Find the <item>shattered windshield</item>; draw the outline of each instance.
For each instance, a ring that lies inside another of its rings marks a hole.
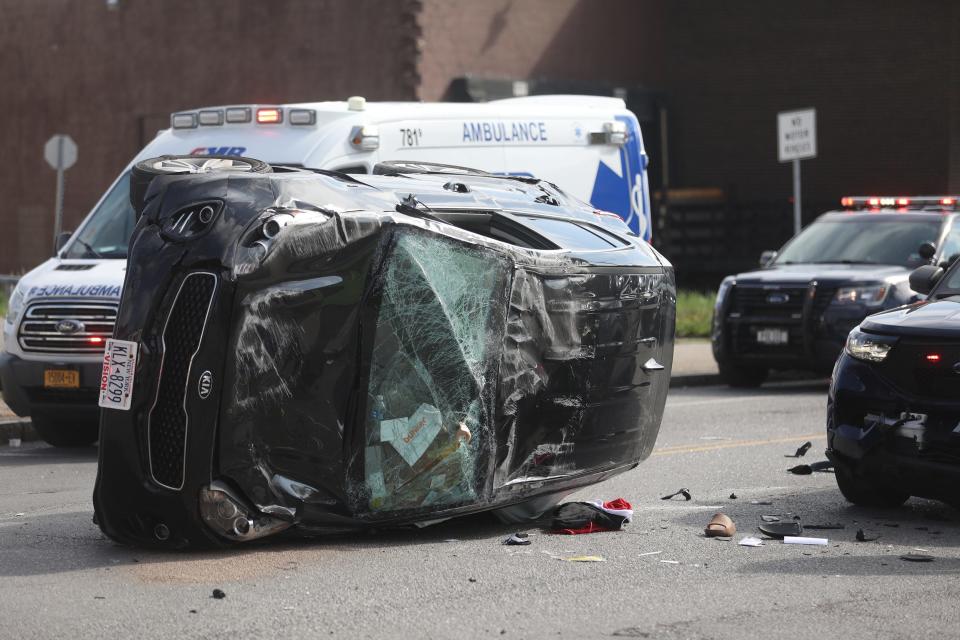
[[[876,264],[916,266],[924,262],[919,253],[919,246],[925,242],[936,243],[939,235],[940,225],[939,221],[902,219],[886,220],[878,218],[869,220],[823,220],[810,225],[786,246],[773,265],[807,263]]]
[[[63,258],[85,259],[96,258],[116,258],[123,259],[127,257],[128,244],[136,222],[136,216],[129,200],[129,175],[125,173],[114,185],[110,192],[100,203],[80,230],[74,235],[65,251],[61,254]]]

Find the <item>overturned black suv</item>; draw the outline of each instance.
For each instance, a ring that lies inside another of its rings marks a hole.
[[[945,265],[960,253],[960,229],[957,197],[948,196],[912,198],[843,198],[847,210],[825,213],[777,252],[764,252],[761,269],[724,278],[716,298],[712,331],[713,353],[724,381],[732,386],[747,387],[761,385],[771,369],[801,369],[828,374],[842,350],[848,333],[868,315],[918,300],[907,279],[912,268],[931,263]]]
[[[134,205],[142,214],[131,241],[129,264],[114,336],[105,350],[99,468],[94,497],[96,520],[107,535],[119,542],[177,548],[246,541],[281,532],[310,534],[426,522],[472,512],[540,503],[634,467],[651,453],[659,429],[671,371],[675,309],[672,266],[612,215],[596,211],[545,182],[438,165],[384,163],[369,177],[274,167],[253,160],[164,157],[138,164]]]
[[[914,290],[929,294],[925,301],[871,316],[849,334],[845,351],[836,365],[829,392],[827,422],[828,457],[834,462],[839,489],[850,502],[863,505],[896,506],[912,495],[944,500],[960,506],[960,326],[960,262],[946,270],[934,265],[920,267],[909,277]]]

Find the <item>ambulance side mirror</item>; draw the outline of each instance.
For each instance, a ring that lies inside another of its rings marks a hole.
[[[58,235],[55,242],[55,254],[59,254],[59,253],[67,243],[72,236],[72,232],[66,231],[68,232],[63,232]]]

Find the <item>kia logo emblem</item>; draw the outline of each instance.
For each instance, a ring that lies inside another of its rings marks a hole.
[[[788,302],[790,298],[788,294],[780,292],[775,292],[769,294],[766,299],[768,303],[775,304],[782,304]]]
[[[201,399],[206,399],[211,394],[213,383],[213,376],[211,371],[207,370],[200,375],[198,382],[198,394]]]
[[[64,335],[72,335],[83,331],[85,327],[83,323],[79,321],[71,319],[65,319],[58,322],[55,327],[57,332]]]

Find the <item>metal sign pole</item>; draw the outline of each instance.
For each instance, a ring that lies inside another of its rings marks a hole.
[[[58,139],[57,150],[58,167],[57,171],[54,230],[53,237],[53,246],[56,253],[57,243],[62,227],[64,180],[63,156],[64,154],[64,141],[62,137]]]
[[[794,202],[794,235],[798,234],[801,229],[801,182],[800,159],[793,159],[793,180]]]

